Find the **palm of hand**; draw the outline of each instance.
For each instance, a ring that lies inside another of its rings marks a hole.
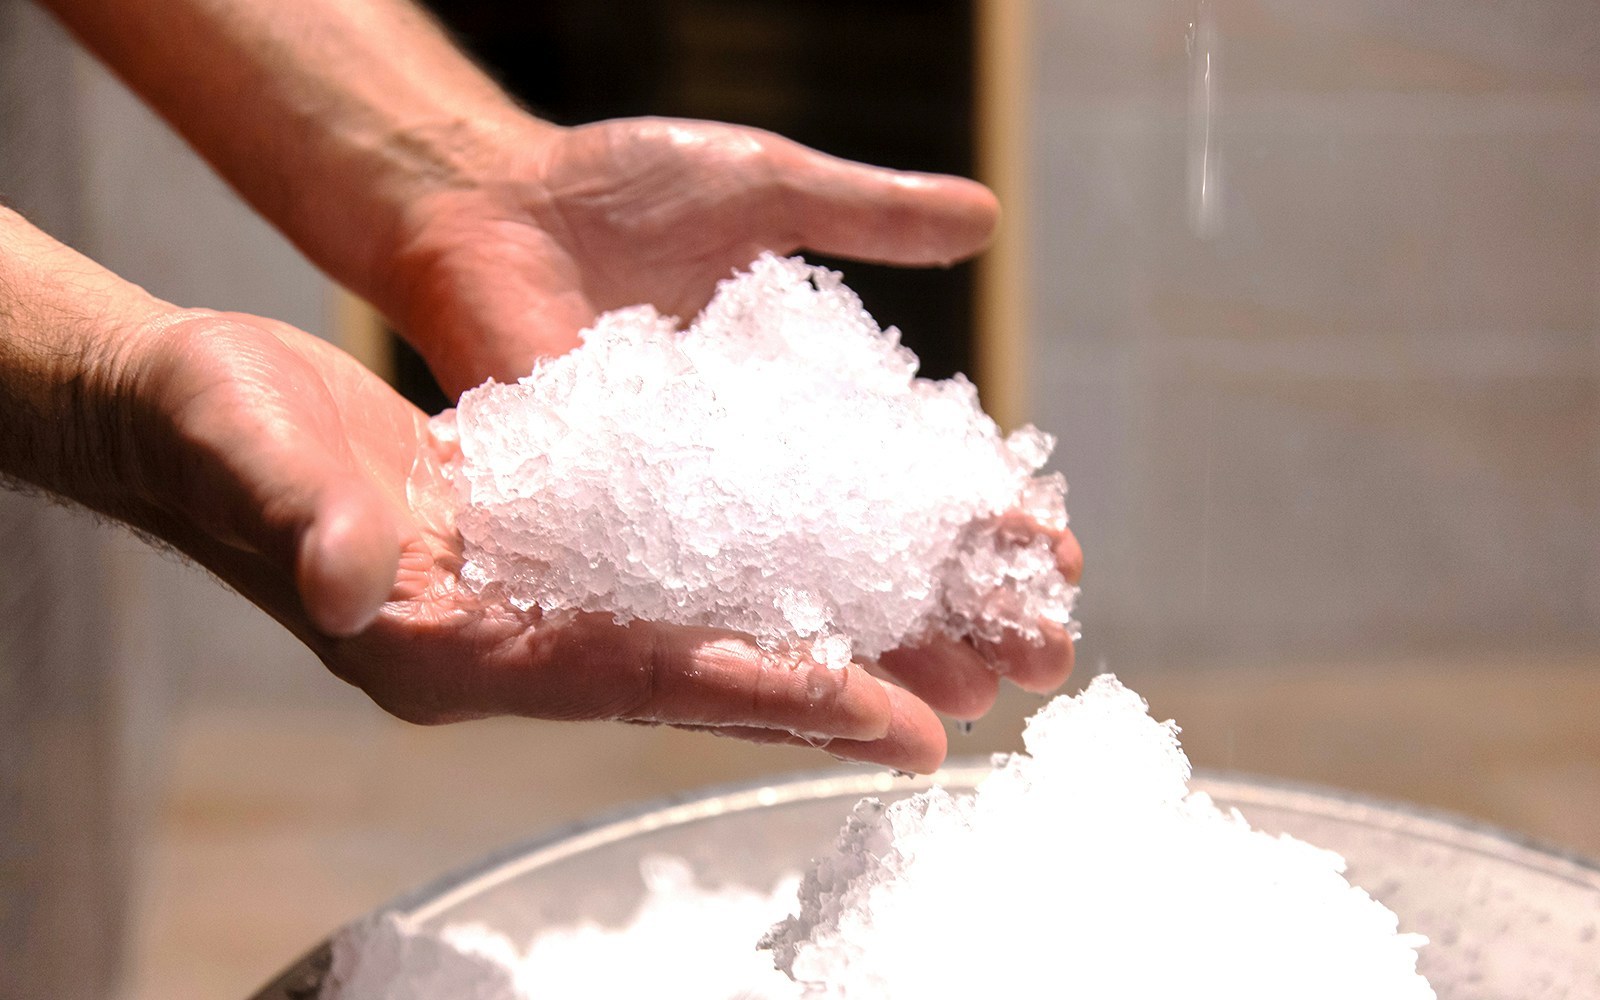
[[[907,264],[946,264],[982,248],[998,212],[988,190],[961,179],[885,171],[827,157],[768,132],[712,123],[635,118],[566,130],[489,169],[481,183],[437,197],[399,256],[399,316],[446,389],[453,395],[491,375],[505,380],[525,375],[535,357],[567,349],[601,311],[644,302],[687,320],[704,304],[716,282],[767,249],[786,253],[804,247],[842,256]]]
[[[400,718],[429,723],[500,714],[573,719],[625,719],[713,729],[764,742],[827,742],[836,754],[912,769],[931,769],[943,756],[943,729],[925,704],[854,666],[840,671],[764,653],[745,637],[723,632],[636,622],[620,627],[607,616],[588,615],[556,624],[474,595],[461,586],[459,542],[452,525],[453,489],[445,472],[453,451],[429,432],[425,416],[341,351],[285,325],[253,317],[201,314],[166,329],[150,385],[181,445],[166,509],[185,512],[183,519],[146,524],[189,552],[290,628],[336,672]],[[330,636],[325,612],[375,585],[386,599],[373,620],[343,638]]]

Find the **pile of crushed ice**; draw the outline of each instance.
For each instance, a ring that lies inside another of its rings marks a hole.
[[[617,617],[729,628],[751,634],[766,647],[796,646],[828,665],[877,655],[932,631],[996,641],[1009,631],[1037,639],[1041,620],[1068,627],[1076,591],[1057,571],[1049,537],[1006,515],[1018,513],[1052,530],[1065,526],[1064,480],[1038,474],[1055,442],[1031,426],[1004,438],[980,408],[971,382],[916,378],[917,361],[893,328],[881,330],[836,273],[766,254],[748,271],[722,283],[704,312],[684,331],[646,305],[607,313],[584,335],[581,347],[538,366],[515,384],[488,383],[461,396],[457,409],[436,421],[436,433],[458,437],[463,458],[457,473],[466,583],[528,610],[609,612]]]
[[[700,1000],[1025,997],[1108,998],[1228,997],[1232,1000],[1426,1000],[1435,994],[1415,969],[1421,936],[1399,932],[1396,915],[1345,880],[1340,857],[1292,838],[1253,831],[1242,817],[1187,789],[1189,769],[1172,724],[1153,721],[1140,698],[1108,675],[1097,678],[1079,698],[1058,698],[1029,721],[1025,753],[1002,758],[974,795],[955,797],[938,788],[886,806],[870,798],[858,806],[840,836],[837,853],[816,862],[799,887],[799,908],[761,941],[792,981],[753,961],[756,938],[786,903],[793,908],[793,881],[771,893],[696,888],[687,870],[655,860],[649,895],[631,926],[609,931],[590,926],[543,935],[525,950],[484,927],[446,929],[442,937],[390,918],[349,931],[336,942],[327,1000],[421,1000],[447,996],[491,1000],[609,996],[691,997]]]
[[[591,998],[650,998],[696,1000],[799,1000],[801,988],[774,968],[770,955],[754,947],[760,932],[792,909],[799,876],[785,877],[770,892],[741,888],[708,889],[697,885],[688,865],[680,859],[659,856],[646,859],[642,867],[646,896],[626,928],[606,928],[592,922],[547,930],[523,948],[482,923],[455,924],[431,930],[400,914],[381,914],[346,929],[333,939],[333,964],[320,992],[322,1000],[587,1000]]]
[[[1104,674],[1076,698],[1058,698],[1031,719],[1023,736],[1029,752],[1001,759],[973,796],[954,797],[938,789],[886,806],[869,799],[858,807],[840,835],[837,854],[816,864],[800,887],[800,912],[775,928],[763,943],[774,950],[778,964],[817,997],[1193,997],[1416,1000],[1435,996],[1416,968],[1419,935],[1397,933],[1397,916],[1344,879],[1342,858],[1295,839],[1254,831],[1236,811],[1220,811],[1204,793],[1188,793],[1189,763],[1178,745],[1176,725],[1152,720],[1139,696]]]

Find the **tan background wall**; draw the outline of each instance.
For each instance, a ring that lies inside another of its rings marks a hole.
[[[1031,187],[1023,210],[1032,233],[1029,415],[1063,435],[1059,462],[1073,484],[1069,505],[1090,554],[1084,652],[1116,664],[1183,664],[1197,659],[1342,657],[1538,646],[1594,649],[1600,634],[1600,66],[1600,8],[1584,0],[1532,4],[1269,0],[1039,0],[1032,5]]]
[[[1195,195],[1196,85],[1185,38],[1200,9],[1168,0],[1042,0],[1013,6],[1030,74],[1011,216],[1026,215],[1026,360],[1017,372],[1033,420],[1062,434],[1074,521],[1090,554],[1082,676],[1109,665],[1182,723],[1197,762],[1326,783],[1465,812],[1600,855],[1600,642],[1597,326],[1600,16],[1578,0],[1538,5],[1410,3],[1213,2],[1212,200]],[[327,674],[274,625],[206,580],[80,518],[7,496],[0,524],[15,566],[0,595],[0,844],[0,953],[31,957],[0,969],[50,986],[17,996],[108,997],[115,980],[120,903],[129,901],[126,997],[240,999],[331,926],[506,842],[623,802],[716,781],[827,763],[825,758],[652,730],[499,722],[426,731],[395,723]],[[0,174],[5,196],[64,238],[177,302],[258,310],[328,333],[335,293],[128,96],[24,2],[0,0]],[[972,735],[952,737],[957,753],[1009,748],[1034,698],[1013,694]]]

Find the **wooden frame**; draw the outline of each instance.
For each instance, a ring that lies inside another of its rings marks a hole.
[[[335,343],[392,386],[395,382],[395,367],[390,332],[384,319],[370,304],[337,284],[331,284],[330,327]]]
[[[1028,410],[1026,371],[1031,297],[1028,256],[1029,182],[1028,110],[1032,71],[1028,38],[1033,9],[1032,0],[976,0],[976,149],[979,178],[999,195],[1004,212],[993,243],[978,263],[974,332],[975,376],[986,409],[1005,430],[1026,422]]]

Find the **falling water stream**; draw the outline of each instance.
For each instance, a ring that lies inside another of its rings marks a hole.
[[[1215,134],[1218,33],[1212,0],[1198,0],[1186,40],[1189,60],[1187,133],[1187,179],[1189,224],[1195,235],[1202,239],[1213,239],[1220,233],[1222,223],[1219,185],[1219,160]]]

